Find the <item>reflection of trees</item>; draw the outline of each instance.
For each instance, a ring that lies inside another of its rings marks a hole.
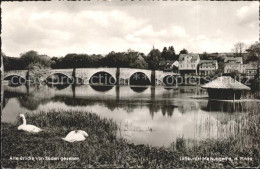
[[[202,109],[208,111],[212,112],[211,111],[228,112],[241,112],[243,109],[243,103],[241,102],[228,102],[212,100],[209,100],[207,105],[208,106]]]
[[[120,108],[124,110],[129,113],[135,112],[133,111],[138,108],[147,107],[151,116],[153,117],[155,113],[162,111],[161,112],[163,116],[167,115],[171,117],[175,109],[181,113],[195,112],[201,109],[210,112],[235,112],[250,111],[252,108],[248,102],[229,102],[209,101],[187,100],[183,99],[180,101],[166,98],[175,98],[179,91],[169,92],[164,92],[160,95],[158,95],[164,99],[157,99],[155,93],[155,89],[153,86],[151,89],[150,98],[149,96],[144,99],[140,98],[141,99],[132,98],[134,99],[128,99],[120,98],[119,91],[119,86],[115,92],[116,97],[102,97],[90,95],[89,96],[87,91],[85,96],[81,93],[78,97],[75,90],[78,86],[72,86],[72,89],[68,88],[64,90],[59,90],[51,88],[47,86],[34,86],[30,86],[28,89],[24,86],[20,88],[11,88],[9,87],[5,88],[4,97],[4,107],[9,98],[19,98],[20,105],[30,110],[36,110],[41,104],[45,104],[52,101],[55,102],[60,102],[64,103],[68,106],[90,106],[97,105],[101,104],[102,106],[106,107],[112,111],[117,108]]]
[[[158,101],[153,100],[148,106],[149,108],[150,115],[153,117],[155,113],[159,112],[161,110],[163,116],[168,115],[170,117],[172,116],[175,108],[177,108],[177,106],[172,104],[172,102],[168,100],[156,100]]]
[[[173,112],[176,107],[177,106],[172,105],[170,106],[163,106],[162,109],[162,113],[164,117],[166,114],[170,117],[173,115]]]
[[[40,105],[46,104],[51,101],[48,99],[50,98],[43,98],[35,97],[31,95],[27,96],[29,95],[25,95],[25,96],[19,98],[19,101],[21,106],[26,108],[30,110],[37,110]]]
[[[56,102],[60,102],[64,103],[68,106],[92,106],[97,104],[106,106],[108,108],[113,111],[114,109],[118,107],[118,103],[117,100],[96,100],[90,99],[74,98],[58,96],[56,96],[50,100]]]
[[[48,103],[50,101],[49,98],[39,97],[35,97],[34,95],[30,95],[19,93],[12,92],[8,91],[5,91],[4,94],[5,101],[4,106],[5,106],[10,98],[18,98],[18,100],[21,106],[26,108],[30,110],[37,110],[39,106],[39,105]]]

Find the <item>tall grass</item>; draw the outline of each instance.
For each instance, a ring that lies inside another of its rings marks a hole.
[[[230,138],[219,140],[210,139],[202,141],[197,145],[191,147],[187,146],[187,141],[183,138],[178,138],[173,144],[172,148],[158,147],[153,147],[146,145],[137,145],[129,143],[125,140],[116,136],[118,127],[112,120],[100,118],[98,115],[90,113],[77,111],[65,111],[61,110],[57,111],[52,110],[48,112],[40,112],[37,114],[26,114],[26,118],[29,124],[33,124],[42,128],[44,132],[36,134],[25,133],[17,130],[17,127],[20,123],[14,124],[2,123],[2,166],[8,168],[41,168],[39,167],[51,168],[126,168],[130,167],[135,168],[172,168],[189,167],[196,168],[213,167],[218,168],[223,167],[246,166],[250,166],[254,167],[259,166],[259,144],[256,144],[257,140],[252,141],[252,145],[255,144],[255,147],[249,147],[241,144],[239,138]],[[227,156],[249,156],[253,158],[253,162],[241,161],[235,163],[225,162],[189,161],[183,161],[179,159],[184,156],[210,156],[214,157]],[[90,135],[84,142],[68,143],[63,141],[60,137],[65,137],[70,131],[76,129],[83,129]],[[80,160],[72,161],[55,161],[41,160],[31,161],[22,161],[10,160],[10,156],[21,157],[27,157],[31,156],[36,157],[76,157]],[[253,120],[248,128],[251,134],[259,136],[257,132],[258,126],[251,128],[257,120]],[[248,117],[248,120],[252,120],[258,116],[255,114]]]

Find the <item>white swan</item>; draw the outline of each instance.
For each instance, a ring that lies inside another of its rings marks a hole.
[[[88,135],[85,131],[81,130],[73,130],[75,131],[71,131],[65,138],[62,138],[64,141],[71,142],[71,143],[77,141],[84,141]]]
[[[43,130],[33,125],[30,125],[26,124],[25,114],[24,116],[24,114],[20,114],[19,117],[21,117],[23,121],[23,124],[19,126],[18,125],[18,130],[21,130],[32,133],[37,133],[42,131]]]

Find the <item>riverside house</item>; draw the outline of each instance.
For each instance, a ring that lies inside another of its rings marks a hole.
[[[237,71],[237,72],[241,73],[241,65],[243,64],[242,57],[225,57],[224,62],[225,66],[224,67],[224,73],[229,73]]]
[[[199,71],[199,75],[213,75],[218,68],[218,62],[215,60],[200,60],[198,67]]]
[[[180,54],[179,59],[179,73],[182,74],[188,74],[195,75],[193,74],[197,75],[198,73],[198,72],[197,68],[200,61],[200,59],[199,54]]]
[[[257,67],[258,63],[256,62],[250,62],[246,64],[243,64],[242,57],[226,57],[224,61],[225,63],[224,69],[224,73],[228,73],[237,72],[249,79],[253,79],[254,77],[257,73]]]
[[[165,72],[177,72],[178,70],[179,64],[177,60],[175,61],[161,61],[159,64],[159,69]]]
[[[246,64],[242,64],[241,67],[240,73],[241,73],[246,76],[247,79],[254,79],[256,74],[257,74],[257,70],[258,64],[257,62],[250,62]]]

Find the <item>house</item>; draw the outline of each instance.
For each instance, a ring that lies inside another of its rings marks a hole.
[[[179,61],[161,61],[159,64],[159,69],[167,72],[176,71],[178,70],[179,63],[177,62]]]
[[[178,62],[179,60],[179,72],[182,74],[196,74],[196,75],[198,74],[197,67],[200,61],[200,59],[199,54],[180,54],[179,58]]]
[[[250,62],[247,64],[243,64],[241,69],[241,73],[243,73],[246,77],[246,78],[250,79],[254,79],[256,74],[257,74],[257,70],[258,64],[257,62]]]
[[[224,59],[224,63],[232,63],[243,64],[243,62],[242,57],[225,57]]]
[[[199,71],[199,75],[211,75],[215,73],[215,72],[218,68],[218,62],[215,60],[200,60],[198,67]]]
[[[228,73],[235,72],[242,73],[244,68],[243,63],[242,57],[225,57],[224,60],[224,73]]]
[[[246,64],[242,64],[240,59],[237,59],[236,63],[235,61],[227,63],[225,63],[224,69],[224,73],[228,73],[227,74],[234,72],[237,72],[245,76],[249,79],[253,79],[254,77],[257,73],[257,67],[258,63],[256,62],[250,62]]]

